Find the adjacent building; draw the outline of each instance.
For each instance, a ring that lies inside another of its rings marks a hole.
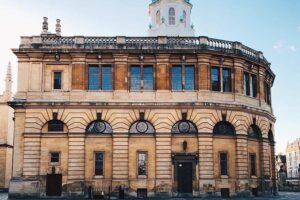
[[[286,150],[287,171],[288,178],[299,178],[299,171],[298,171],[300,163],[300,139],[296,139],[295,141],[288,143]]]
[[[12,101],[12,82],[11,65],[9,62],[8,66],[5,81],[5,89],[2,95],[0,95],[0,151],[0,190],[5,191],[8,189],[11,176],[12,172],[12,164],[13,142],[13,132],[14,128],[13,113],[13,109],[8,105],[8,101]]]
[[[13,176],[9,190],[10,197],[79,196],[88,195],[89,191],[95,192],[124,191],[126,195],[137,197],[156,196],[209,196],[258,195],[276,188],[274,127],[275,119],[272,111],[271,90],[275,76],[262,53],[246,46],[241,43],[204,37],[191,37],[190,15],[191,3],[185,0],[157,0],[150,4],[152,27],[158,27],[159,33],[152,32],[149,37],[115,37],[61,36],[59,20],[54,34],[48,33],[47,17],[43,24],[43,31],[41,35],[21,37],[20,47],[12,50],[18,58],[18,83],[17,92],[10,106],[15,109],[15,132]],[[175,37],[167,31],[173,32],[178,23],[186,23],[185,34]],[[164,27],[160,29],[161,23],[165,23]]]

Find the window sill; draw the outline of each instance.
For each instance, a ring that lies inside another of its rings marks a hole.
[[[50,162],[50,165],[53,166],[59,166],[61,164],[58,162]]]
[[[104,176],[102,175],[96,175],[95,174],[94,179],[104,179]]]
[[[99,92],[113,92],[113,90],[87,90],[87,92],[96,92],[94,93]]]
[[[221,179],[228,179],[230,177],[227,175],[221,175]]]
[[[257,178],[256,174],[255,176],[251,175],[251,179],[257,179]]]
[[[138,179],[147,179],[147,175],[138,175]]]

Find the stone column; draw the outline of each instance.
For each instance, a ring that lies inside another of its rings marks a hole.
[[[171,148],[171,136],[168,134],[161,134],[157,133],[156,136],[156,181],[155,183],[156,193],[163,193],[172,191],[172,169]]]
[[[168,54],[157,54],[156,57],[156,90],[165,91],[169,90],[170,88],[170,82],[169,63],[169,59],[170,55]]]
[[[211,86],[210,69],[210,61],[211,55],[203,54],[198,54],[197,56],[198,60],[198,64],[197,62],[198,68],[198,88],[200,90],[206,90],[206,91],[210,90]]]
[[[120,186],[123,188],[128,188],[129,186],[129,181],[128,183],[129,175],[129,165],[128,167],[129,161],[129,138],[128,133],[121,133],[123,134],[118,133],[114,133],[113,136],[113,143],[112,156],[113,154],[112,161],[112,188],[113,190],[117,190]]]
[[[248,177],[249,179],[249,173],[248,150],[248,146],[247,135],[243,135],[239,134],[238,136],[237,134],[236,145],[236,167],[237,187],[239,188],[237,192],[237,193],[245,191],[247,189],[246,186],[247,185],[249,184]]]
[[[113,82],[114,86],[114,90],[121,90],[126,91],[129,89],[129,85],[128,68],[128,55],[126,54],[114,54],[114,60],[115,58],[114,65],[114,80]]]
[[[23,169],[24,143],[24,139],[23,135],[25,131],[25,109],[19,108],[15,108],[15,118],[14,137],[14,143],[13,162],[13,177],[21,177],[23,174]]]
[[[40,174],[40,168],[41,140],[41,136],[38,132],[38,134],[26,134],[28,133],[24,134],[24,157],[23,176],[26,177],[32,177],[37,178]]]
[[[263,195],[266,191],[266,182],[265,182],[270,176],[270,172],[269,155],[269,142],[267,138],[261,138],[260,140],[259,147],[260,161],[261,167],[260,165],[261,177],[261,191]]]
[[[234,90],[235,94],[241,94],[241,96],[244,92],[243,83],[243,66],[244,60],[236,58],[234,60]]]
[[[277,194],[277,190],[276,175],[275,157],[275,143],[272,141],[270,141],[270,145],[271,157],[271,167],[270,165],[271,173],[272,184],[273,190],[273,194],[275,195]]]
[[[202,134],[198,134],[198,139],[199,159],[199,186],[200,194],[201,196],[205,195],[209,192],[214,192],[215,184],[214,175],[214,171],[213,150],[213,139],[212,134],[206,134],[200,133]]]
[[[68,158],[68,182],[80,181],[84,180],[85,176],[85,140],[84,135],[78,134],[69,134],[69,142],[68,149],[69,153]]]
[[[265,102],[265,84],[264,86],[265,80],[265,69],[261,67],[259,69],[258,85],[259,95],[260,104],[262,104],[262,102]]]

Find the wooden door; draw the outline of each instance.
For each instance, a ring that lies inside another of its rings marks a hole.
[[[61,196],[62,190],[62,175],[60,174],[49,174],[47,175],[46,186],[46,195],[49,196]]]
[[[177,166],[177,171],[178,191],[180,193],[192,193],[193,189],[193,172],[192,163],[178,163]]]

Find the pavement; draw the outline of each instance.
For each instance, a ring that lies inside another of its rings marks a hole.
[[[300,192],[280,192],[278,196],[274,197],[264,197],[246,198],[230,198],[228,199],[237,200],[273,200],[300,200]],[[205,198],[171,198],[167,200],[192,200],[190,199],[197,200],[205,200]],[[0,193],[0,200],[8,200],[8,196],[7,193]],[[209,200],[227,200],[223,198],[218,198],[212,199],[214,198],[209,198]],[[50,198],[52,199],[50,200],[56,200],[54,199]],[[30,199],[25,199],[28,200]]]

